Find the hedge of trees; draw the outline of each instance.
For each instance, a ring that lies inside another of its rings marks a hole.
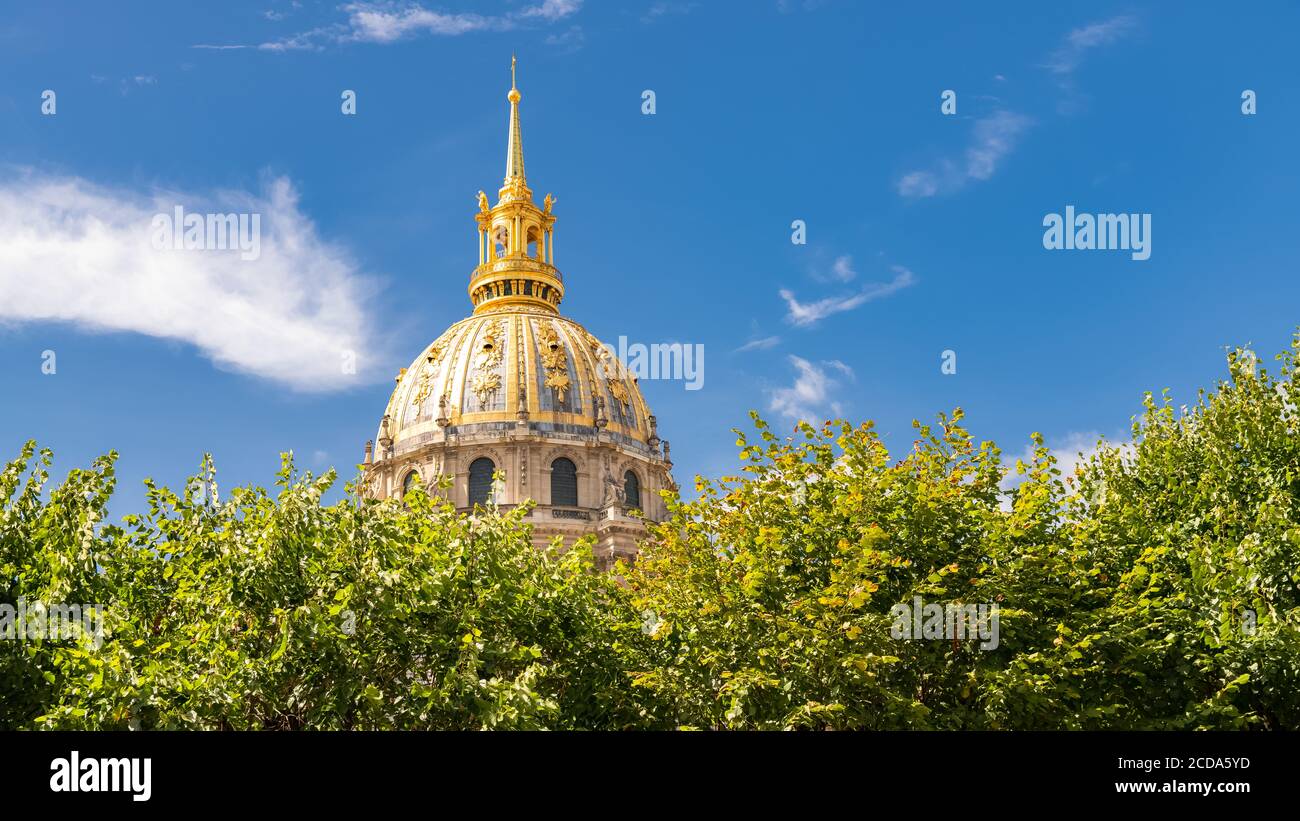
[[[792,437],[779,437],[755,414],[753,431],[737,434],[740,467],[735,476],[697,480],[694,500],[670,499],[670,520],[654,528],[635,567],[595,573],[590,548],[535,550],[521,509],[459,515],[439,499],[414,490],[403,503],[346,500],[321,502],[336,476],[299,473],[286,458],[272,494],[254,487],[219,496],[210,460],[181,493],[148,484],[148,512],[109,524],[105,510],[115,484],[113,453],[48,489],[52,455],[28,444],[0,475],[0,603],[104,603],[102,638],[0,640],[0,728],[202,729],[887,729],[1300,728],[1300,392],[1291,379],[1300,363],[1299,336],[1272,376],[1247,349],[1228,355],[1228,378],[1186,408],[1148,394],[1129,441],[1102,447],[1066,477],[1038,436],[1031,460],[1005,464],[996,445],[972,438],[959,411],[917,428],[914,447],[900,459],[890,456],[871,424],[798,425]],[[918,599],[930,604],[998,606],[999,640],[896,638],[897,606]]]

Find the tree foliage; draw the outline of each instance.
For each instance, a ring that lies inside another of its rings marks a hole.
[[[589,543],[538,550],[531,543],[524,508],[463,515],[417,489],[400,501],[321,500],[335,477],[297,473],[286,458],[274,494],[242,487],[220,501],[209,460],[181,494],[148,484],[148,513],[105,522],[114,481],[112,453],[47,490],[52,455],[29,444],[0,476],[0,601],[104,603],[104,641],[0,640],[0,726],[11,728],[432,728],[1039,729],[1300,728],[1300,389],[1294,388],[1299,336],[1274,377],[1243,349],[1228,355],[1228,377],[1187,409],[1148,394],[1127,443],[1100,446],[1067,477],[1037,434],[1030,457],[1007,466],[996,445],[973,438],[959,409],[917,429],[912,450],[892,458],[871,424],[798,425],[792,437],[779,437],[755,414],[753,433],[736,432],[741,469],[736,476],[697,480],[694,500],[669,496],[670,519],[652,527],[638,564],[612,575],[595,572]],[[896,638],[894,606],[917,602],[998,607],[998,640]]]
[[[99,460],[91,471],[75,471],[43,504],[40,493],[51,459],[46,452],[28,473],[31,445],[4,471],[0,493],[9,498],[0,525],[0,577],[9,583],[3,600],[99,602],[105,604],[105,642],[0,641],[0,678],[6,690],[0,721],[10,727],[114,729],[133,728],[333,729],[619,727],[635,722],[629,683],[609,651],[609,641],[641,632],[613,578],[595,571],[588,544],[564,552],[533,549],[522,524],[524,509],[464,516],[418,489],[400,503],[320,502],[334,476],[296,475],[286,459],[273,498],[260,489],[236,489],[225,502],[215,500],[215,479],[209,463],[182,495],[149,484],[149,513],[125,518],[124,527],[100,525],[113,484],[112,456]]]

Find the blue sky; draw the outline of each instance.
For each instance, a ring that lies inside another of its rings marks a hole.
[[[303,467],[351,472],[378,423],[397,369],[470,308],[465,284],[476,259],[475,191],[495,193],[504,171],[510,53],[518,53],[524,143],[530,186],[557,194],[556,260],[569,286],[563,310],[605,341],[702,343],[707,361],[702,391],[669,380],[642,383],[672,448],[679,482],[733,470],[733,428],[754,408],[787,429],[797,415],[873,418],[896,452],[911,442],[911,422],[961,405],[975,434],[1018,456],[1035,430],[1065,452],[1124,432],[1148,388],[1188,401],[1223,374],[1223,347],[1251,342],[1268,359],[1300,323],[1295,216],[1300,80],[1293,40],[1300,14],[1286,2],[1217,9],[1208,4],[1024,3],[1002,14],[969,2],[901,8],[845,2],[597,2],[260,3],[5,4],[0,20],[0,451],[8,459],[28,437],[56,450],[60,474],[112,448],[121,452],[118,510],[139,507],[144,476],[175,484],[212,451],[222,483],[270,483],[281,451],[292,449]],[[256,265],[239,267],[231,254],[190,255],[173,269],[136,254],[150,215],[176,203],[260,211],[268,239]],[[1151,259],[1137,262],[1125,251],[1045,250],[1043,218],[1070,205],[1082,212],[1151,214]],[[342,377],[335,350],[356,350],[358,373]],[[340,113],[341,90],[357,91],[357,115]],[[957,92],[957,114],[940,112],[944,89]],[[1243,89],[1257,93],[1257,114],[1241,113]],[[807,244],[791,243],[792,221],[806,221]],[[944,350],[957,353],[957,373],[940,372]],[[43,351],[56,352],[57,373],[42,373]],[[56,92],[56,113],[41,113],[45,89]],[[656,92],[656,113],[642,114],[644,90]]]

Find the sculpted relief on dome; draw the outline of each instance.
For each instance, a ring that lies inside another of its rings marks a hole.
[[[543,385],[553,390],[561,408],[565,405],[568,392],[571,386],[568,370],[568,358],[562,343],[553,325],[549,323],[543,323],[540,337],[541,341],[540,355],[546,373]]]
[[[447,349],[446,334],[433,344],[425,355],[421,364],[418,360],[407,372],[416,372],[414,387],[402,422],[407,425],[413,424],[423,418],[431,418],[437,381],[443,369],[443,363]]]
[[[503,370],[505,338],[502,319],[498,317],[482,322],[479,335],[473,354],[469,393],[465,397],[464,411],[486,412],[504,410],[502,391],[504,374]]]

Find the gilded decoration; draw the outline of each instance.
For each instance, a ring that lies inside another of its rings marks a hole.
[[[544,321],[541,325],[541,358],[546,372],[544,384],[555,391],[559,402],[564,403],[571,384],[569,377],[566,351],[553,324]]]
[[[615,378],[607,381],[607,386],[611,395],[622,407],[625,414],[628,404],[628,395],[625,387],[623,383],[620,379]]]
[[[495,395],[502,385],[499,369],[504,357],[504,320],[497,318],[487,322],[480,348],[475,357],[475,367],[476,373],[471,382],[471,388],[477,397],[481,408],[485,409],[490,406]]]

